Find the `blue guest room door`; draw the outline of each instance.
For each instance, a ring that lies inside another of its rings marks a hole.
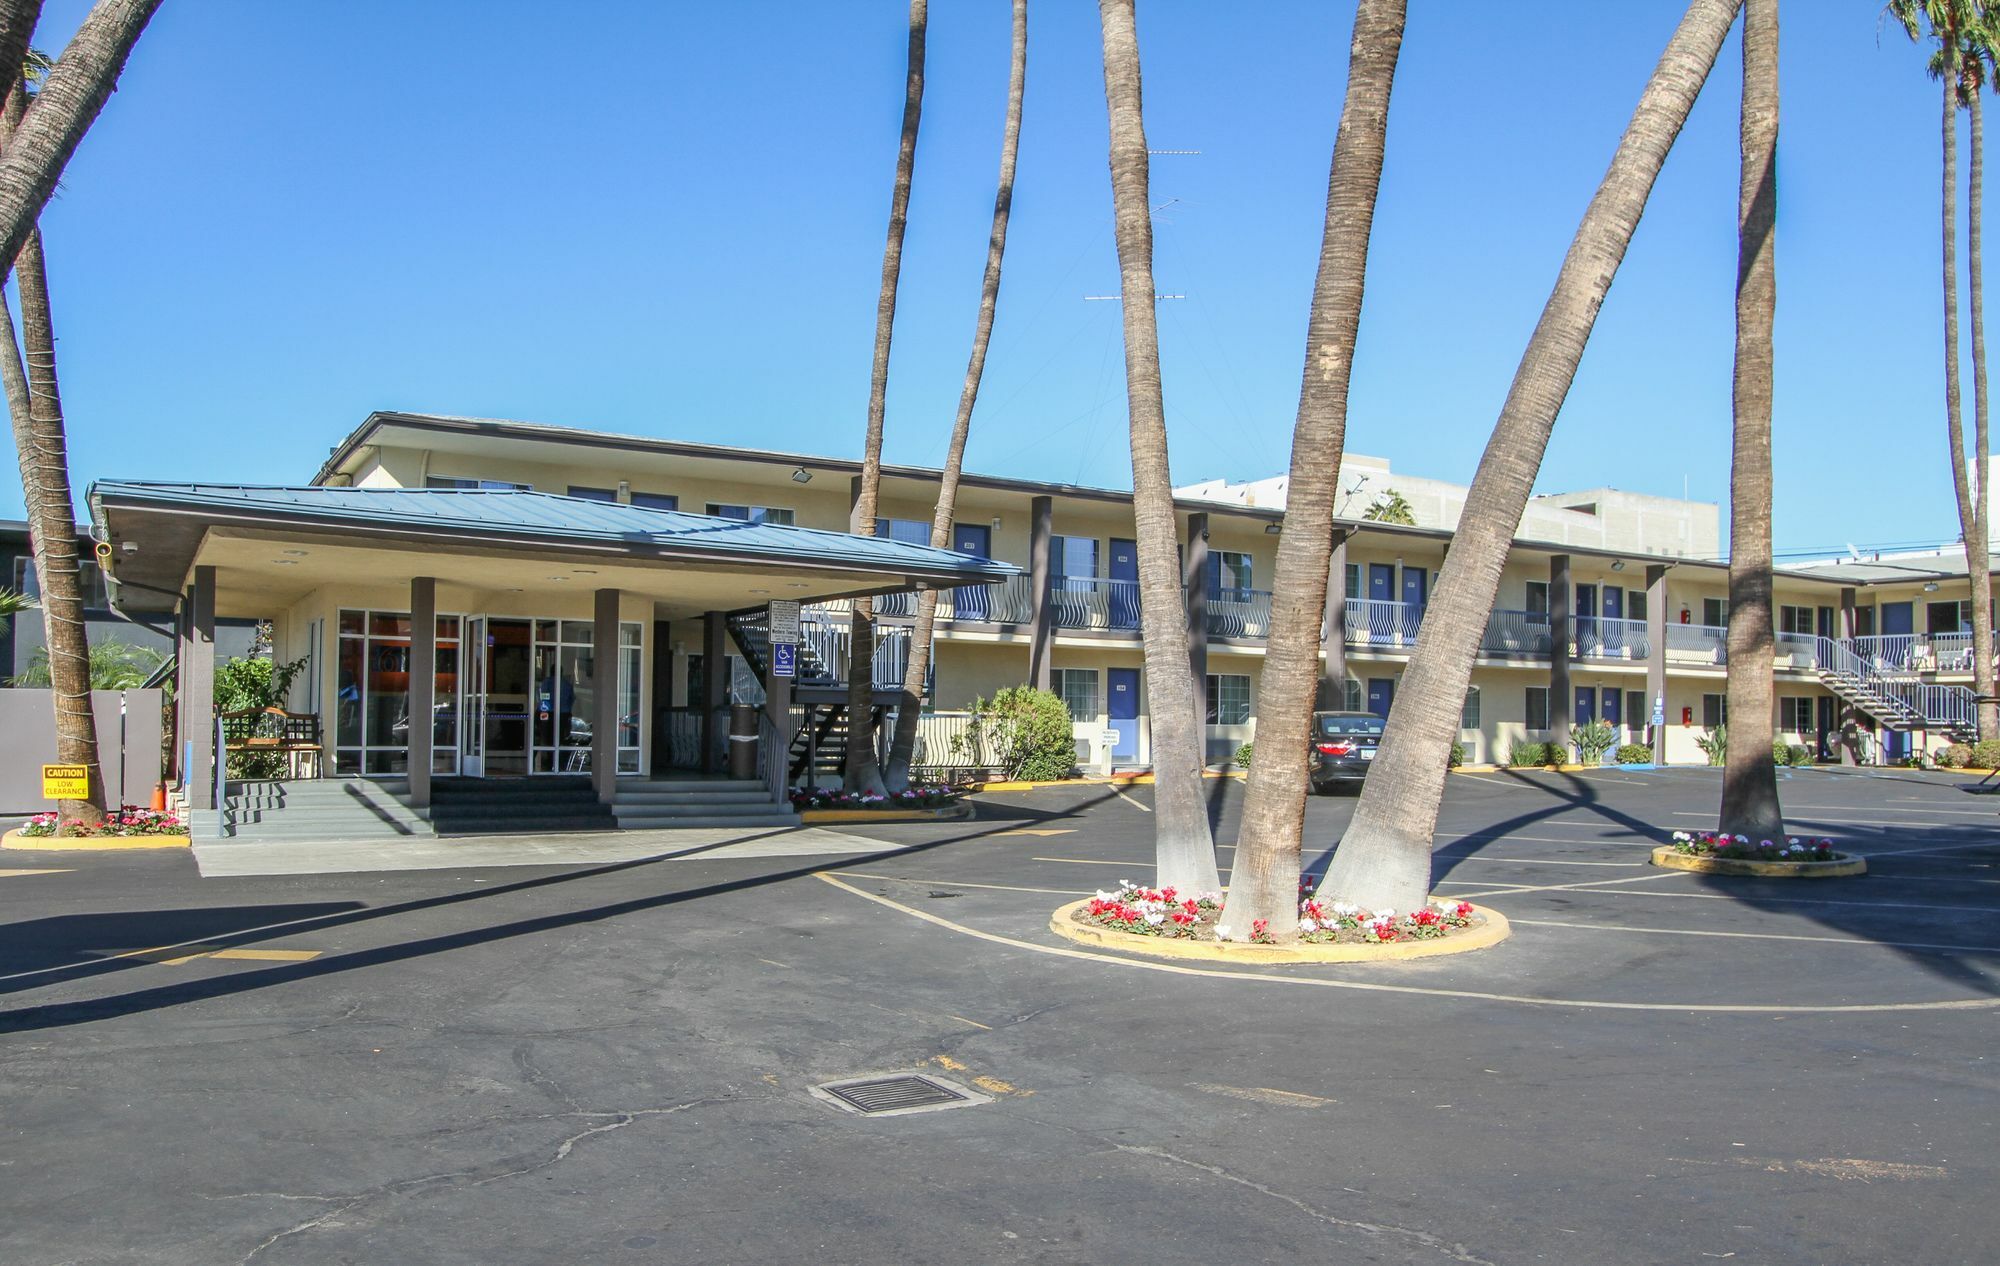
[[[984,559],[991,557],[991,531],[987,525],[957,524],[953,527],[952,551],[968,556]],[[986,620],[989,616],[988,592],[985,586],[962,586],[955,591],[954,600],[957,618],[972,620]]]
[[[1132,629],[1139,627],[1140,615],[1136,543],[1131,540],[1112,538],[1109,542],[1109,577],[1114,583],[1109,586],[1109,612],[1111,628]]]
[[[1395,693],[1395,679],[1370,678],[1367,684],[1367,711],[1386,719],[1392,707]]]
[[[1139,670],[1128,668],[1109,668],[1107,675],[1108,692],[1107,707],[1110,729],[1116,736],[1111,750],[1114,760],[1133,760],[1137,758]]]

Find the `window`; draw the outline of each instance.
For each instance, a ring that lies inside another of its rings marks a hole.
[[[616,502],[617,496],[615,489],[570,485],[567,489],[567,495],[572,498],[603,502]]]
[[[1210,554],[1210,595],[1239,597],[1254,588],[1252,560],[1250,554],[1230,551],[1216,551]]]
[[[1815,625],[1815,612],[1811,606],[1781,605],[1779,609],[1779,633],[1812,635]]]
[[[1098,687],[1098,673],[1096,669],[1057,668],[1053,672],[1055,690],[1068,707],[1074,722],[1094,722],[1102,712]]]
[[[1094,578],[1098,573],[1098,541],[1094,539],[1064,536],[1052,536],[1050,543],[1050,571],[1052,576],[1065,577]]]
[[[790,509],[760,506],[708,503],[705,510],[709,516],[776,525],[793,525],[795,513]]]
[[[1726,724],[1727,702],[1726,695],[1710,693],[1702,695],[1702,715],[1704,727],[1712,730]]]
[[[1352,598],[1362,597],[1361,591],[1360,566],[1356,563],[1346,563],[1344,569],[1344,592],[1347,597]]]
[[[334,772],[341,774],[407,773],[410,721],[408,713],[411,659],[411,620],[408,612],[345,610],[339,612]],[[459,616],[441,615],[437,617],[433,718],[433,772],[450,773],[456,771],[458,736]]]
[[[1544,581],[1528,581],[1525,588],[1525,597],[1526,609],[1532,617],[1540,617],[1530,619],[1529,623],[1547,624],[1549,615],[1549,584]]]
[[[1626,618],[1634,621],[1645,622],[1649,614],[1648,596],[1645,590],[1631,589],[1626,591]]]
[[[442,490],[531,491],[531,485],[506,481],[459,477],[431,475],[426,477],[425,484],[426,489]]]
[[[1703,624],[1712,627],[1722,627],[1727,625],[1727,599],[1705,598],[1703,602]]]
[[[1210,674],[1207,678],[1207,723],[1217,725],[1240,725],[1249,722],[1251,710],[1251,696],[1250,679],[1247,675],[1229,674]]]
[[[1647,706],[1645,693],[1641,691],[1627,691],[1625,698],[1625,724],[1628,732],[1636,735],[1642,733],[1650,722],[1651,713]]]
[[[1526,728],[1531,731],[1546,731],[1549,727],[1549,689],[1545,687],[1527,687],[1525,706]]]
[[[532,771],[536,773],[579,773],[590,772],[596,690],[609,689],[616,691],[617,735],[615,760],[617,772],[636,772],[640,769],[639,734],[639,701],[642,630],[638,622],[621,622],[617,648],[594,647],[594,624],[586,620],[538,619],[534,621],[534,683],[532,689]],[[601,674],[598,665],[610,658],[613,674]]]
[[[81,557],[78,561],[78,588],[81,604],[87,609],[106,609],[109,605],[103,574],[97,562]],[[16,592],[32,600],[40,599],[39,576],[32,556],[15,556],[13,576],[13,586]]]
[[[1342,708],[1347,711],[1365,711],[1365,700],[1363,687],[1358,679],[1349,676],[1344,683]]]
[[[1481,723],[1480,688],[1473,686],[1468,689],[1461,713],[1461,730],[1479,730]]]
[[[1858,606],[1855,610],[1854,636],[1859,637],[1873,636],[1875,631],[1875,621],[1876,613],[1875,606]]]
[[[877,518],[875,530],[877,537],[901,543],[930,546],[931,522],[888,518]]]
[[[1782,696],[1779,700],[1779,730],[1789,733],[1811,733],[1814,729],[1814,699],[1803,696]]]
[[[630,504],[637,507],[655,510],[678,511],[678,499],[677,495],[635,491],[630,494]]]

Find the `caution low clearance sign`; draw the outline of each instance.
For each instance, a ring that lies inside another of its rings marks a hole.
[[[88,766],[79,764],[45,764],[42,768],[42,793],[44,798],[54,800],[88,798],[89,792]]]

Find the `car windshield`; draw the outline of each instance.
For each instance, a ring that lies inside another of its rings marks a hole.
[[[1323,716],[1316,719],[1319,734],[1331,736],[1349,736],[1353,735],[1380,736],[1383,731],[1383,720],[1374,716],[1356,717]]]

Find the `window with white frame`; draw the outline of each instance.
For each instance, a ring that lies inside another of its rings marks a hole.
[[[1480,687],[1471,685],[1468,689],[1461,713],[1461,730],[1478,730],[1481,725],[1481,710]]]
[[[1096,720],[1101,714],[1101,698],[1099,692],[1099,674],[1095,668],[1055,668],[1053,672],[1053,684],[1056,692],[1067,706],[1074,721],[1088,723]]]
[[[1816,614],[1814,608],[1810,606],[1788,604],[1779,606],[1779,632],[1787,634],[1810,635],[1814,634]]]
[[[1779,729],[1784,732],[1802,734],[1812,732],[1814,728],[1814,699],[1804,696],[1781,696],[1779,700]]]
[[[1647,706],[1645,693],[1641,691],[1627,691],[1625,695],[1624,718],[1625,727],[1629,733],[1637,735],[1642,733],[1650,722],[1650,710]]]
[[[1625,600],[1626,618],[1634,621],[1643,622],[1647,620],[1649,614],[1648,597],[1647,591],[1642,589],[1627,589]]]
[[[1529,624],[1547,624],[1549,619],[1549,584],[1544,581],[1528,581],[1525,585],[1525,608],[1530,616]]]
[[[1547,687],[1532,686],[1525,689],[1525,727],[1531,731],[1543,731],[1549,729],[1549,691]]]
[[[637,622],[620,622],[618,647],[610,649],[614,675],[608,682],[599,669],[605,658],[594,645],[593,621],[538,619],[534,623],[534,678],[531,770],[536,773],[589,773],[597,693],[601,689],[616,690],[616,772],[637,772],[640,767],[640,663],[643,627]]]
[[[876,537],[906,544],[929,546],[931,537],[931,523],[926,521],[886,518],[876,518]]]
[[[531,485],[508,481],[436,475],[427,475],[425,481],[425,488],[435,490],[531,491]]]
[[[1702,717],[1704,727],[1712,730],[1726,724],[1727,714],[1727,699],[1725,694],[1705,693],[1702,697]]]
[[[1054,535],[1050,539],[1050,572],[1052,576],[1072,578],[1095,578],[1098,574],[1099,542],[1093,538]]]
[[[1210,554],[1210,595],[1242,599],[1242,595],[1254,588],[1253,561],[1250,554],[1231,551],[1215,551]]]
[[[589,486],[569,485],[567,489],[567,495],[572,498],[611,503],[618,501],[615,489]]]
[[[1712,627],[1721,627],[1727,625],[1728,605],[1726,599],[1716,598],[1703,598],[1703,624]]]
[[[630,495],[630,504],[636,507],[655,510],[678,511],[678,499],[677,495],[651,492],[634,491]]]
[[[1206,717],[1208,725],[1245,725],[1250,719],[1252,703],[1250,677],[1242,674],[1209,674],[1206,683]]]
[[[777,525],[792,525],[795,521],[794,511],[788,508],[720,503],[707,503],[706,512],[709,516],[759,523],[767,523]]]
[[[407,772],[411,719],[408,710],[412,658],[410,613],[405,612],[342,609],[339,613],[334,767],[337,774],[386,774]],[[455,773],[458,744],[459,615],[441,615],[437,617],[432,735],[433,772]]]
[[[1365,693],[1361,682],[1357,678],[1349,677],[1344,682],[1342,710],[1353,711],[1365,711]]]

